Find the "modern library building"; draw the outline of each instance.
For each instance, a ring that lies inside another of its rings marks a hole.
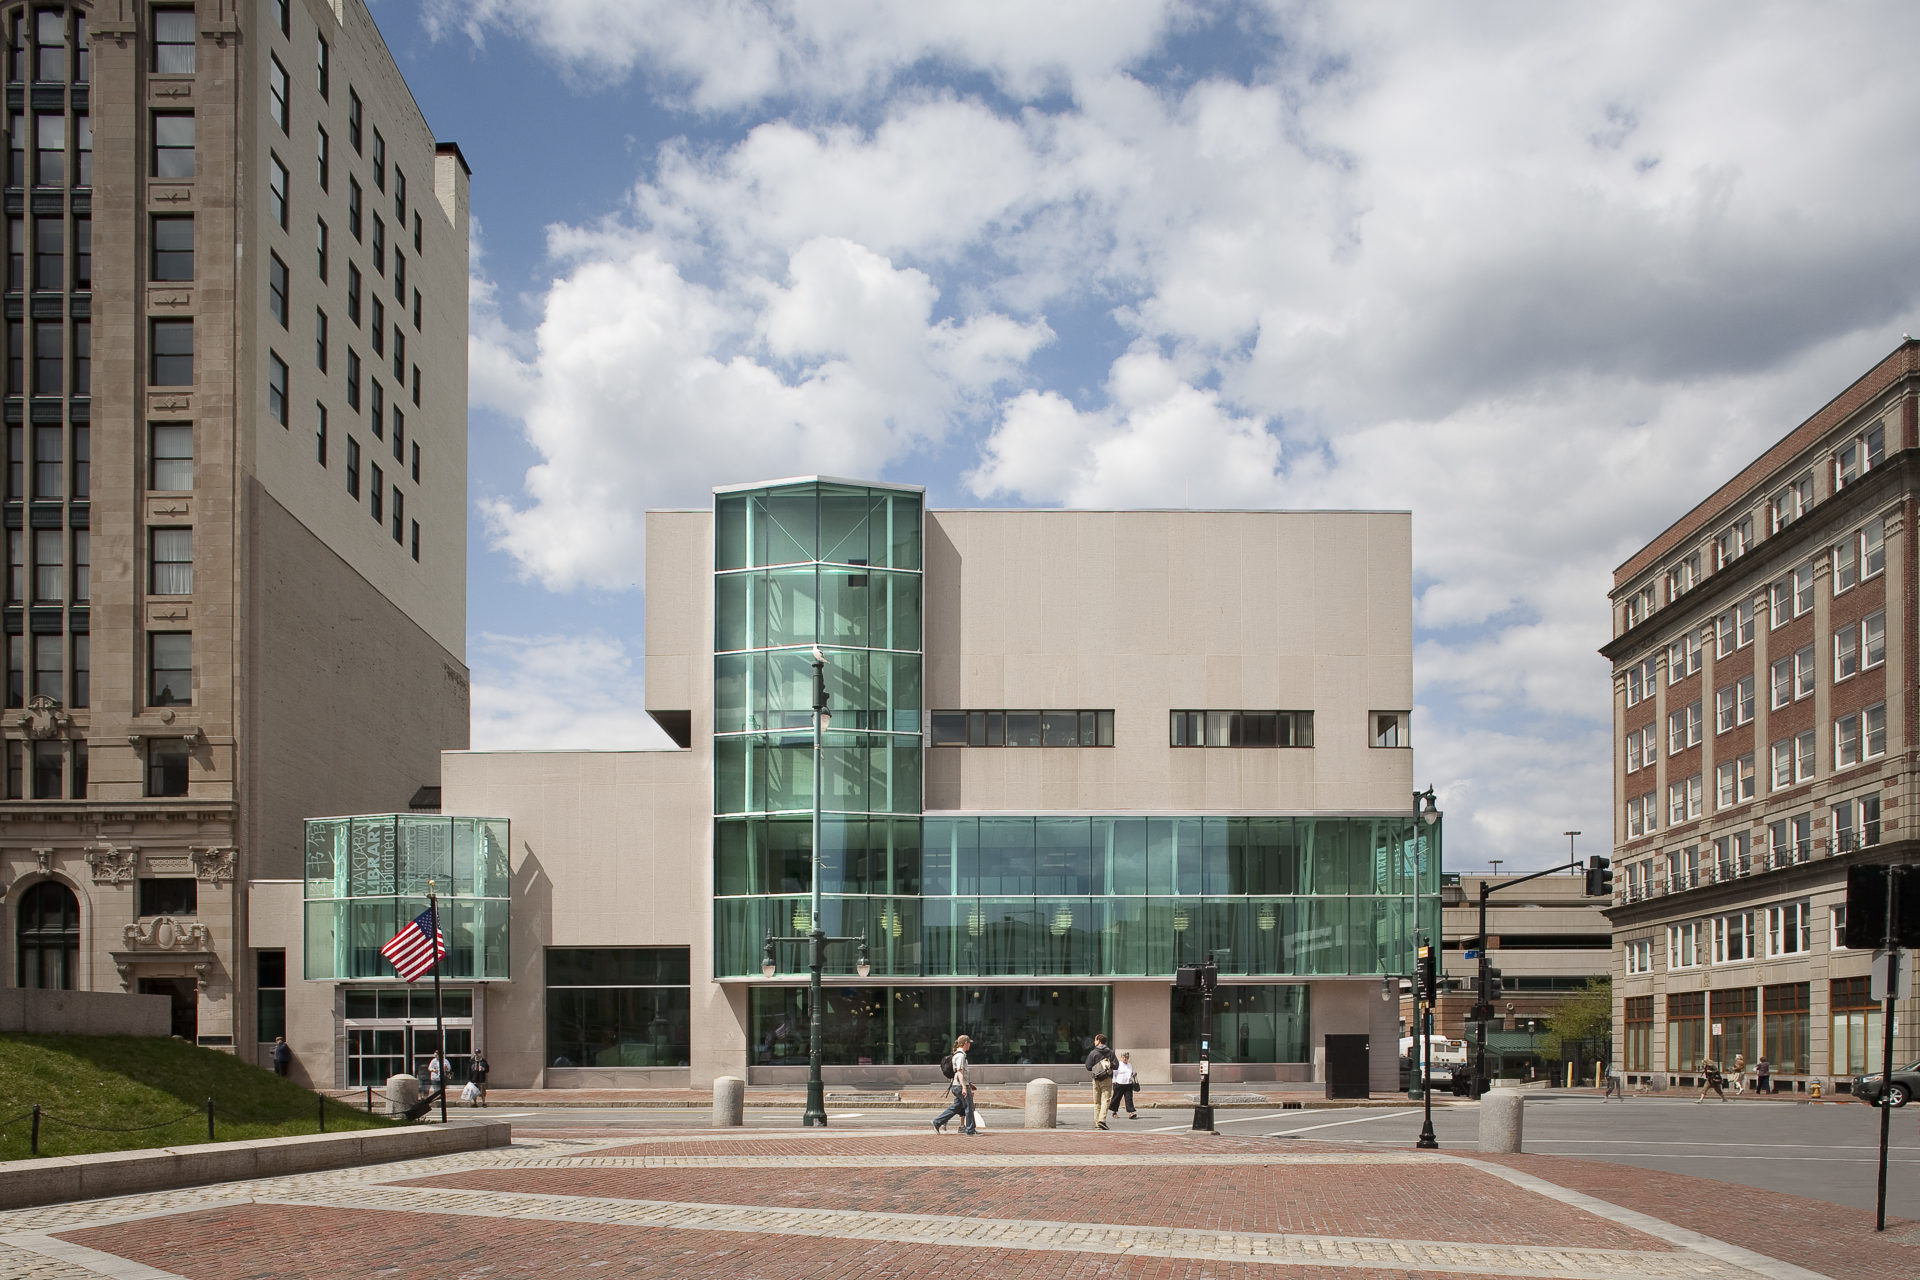
[[[458,1066],[483,1045],[499,1084],[550,1088],[800,1081],[807,1064],[807,947],[815,876],[828,948],[822,1011],[829,1082],[929,1081],[955,1035],[969,1033],[985,1080],[1077,1072],[1096,1032],[1108,1032],[1150,1082],[1196,1078],[1201,1009],[1172,983],[1178,965],[1212,958],[1221,972],[1211,1049],[1216,1080],[1321,1080],[1329,1036],[1370,1036],[1373,1088],[1395,1086],[1400,976],[1411,972],[1418,933],[1438,934],[1441,822],[1415,812],[1412,749],[1410,516],[1380,512],[928,510],[914,487],[806,477],[715,491],[710,507],[647,514],[646,706],[675,746],[628,752],[446,752],[439,811],[311,820],[304,879],[253,886],[253,936],[305,957],[286,1001],[298,1072],[329,1085],[376,1083],[432,1052],[431,991],[398,983],[378,950],[438,890],[447,940],[447,1051]],[[823,664],[827,711],[815,762],[815,658]]]

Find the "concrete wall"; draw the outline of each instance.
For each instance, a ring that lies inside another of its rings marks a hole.
[[[102,1036],[117,1035],[166,1037],[170,1033],[170,1005],[165,996],[32,989],[0,987],[0,1032],[25,1034]]]
[[[1110,750],[929,750],[924,795],[928,810],[1037,811],[1404,811],[1414,781],[1411,749],[1371,749],[1368,712],[1411,709],[1410,518],[1403,513],[932,511],[926,521],[924,705],[929,709],[1078,708],[1115,710],[1115,747]],[[1298,709],[1316,713],[1312,750],[1176,750],[1169,747],[1170,709]]]

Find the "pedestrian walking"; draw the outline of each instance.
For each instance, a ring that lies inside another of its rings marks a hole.
[[[1727,1100],[1724,1089],[1725,1077],[1716,1063],[1708,1062],[1704,1066],[1704,1071],[1700,1093],[1696,1099],[1697,1103],[1704,1102],[1708,1090],[1713,1091],[1723,1102]]]
[[[426,1070],[427,1080],[430,1087],[430,1095],[437,1095],[443,1088],[445,1083],[450,1082],[452,1073],[451,1065],[441,1052],[437,1051],[428,1059]]]
[[[945,1134],[945,1124],[957,1116],[961,1121],[961,1134],[972,1135],[977,1132],[974,1111],[974,1087],[970,1075],[968,1054],[971,1044],[970,1037],[963,1034],[958,1037],[943,1069],[950,1081],[951,1104],[933,1121],[934,1131]]]
[[[292,1053],[283,1036],[276,1036],[271,1055],[272,1068],[277,1075],[283,1078],[289,1076]]]
[[[1731,1078],[1731,1083],[1736,1096],[1744,1095],[1746,1084],[1746,1062],[1744,1053],[1738,1053],[1735,1058]]]
[[[1603,1094],[1603,1104],[1611,1097],[1617,1097],[1624,1101],[1626,1097],[1621,1076],[1609,1069],[1605,1074],[1605,1090]]]
[[[1130,1119],[1138,1119],[1135,1103],[1135,1096],[1138,1086],[1137,1077],[1130,1063],[1130,1053],[1119,1054],[1119,1062],[1112,1072],[1113,1095],[1109,1110],[1109,1118],[1117,1118],[1120,1108],[1124,1105]]]
[[[487,1091],[490,1066],[483,1051],[476,1049],[472,1060],[469,1077],[469,1084],[473,1086],[476,1092],[475,1106],[487,1107]]]
[[[1093,1079],[1095,1107],[1094,1116],[1097,1129],[1107,1130],[1106,1113],[1112,1106],[1114,1070],[1118,1061],[1104,1033],[1095,1033],[1094,1047],[1087,1057],[1085,1065]]]
[[[1771,1065],[1768,1059],[1763,1055],[1757,1061],[1755,1065],[1756,1085],[1756,1092],[1760,1094],[1768,1094],[1771,1090]]]

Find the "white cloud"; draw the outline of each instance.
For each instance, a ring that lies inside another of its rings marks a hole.
[[[923,61],[989,75],[1006,93],[1029,98],[1081,77],[1127,66],[1151,52],[1188,7],[1173,0],[975,0],[967,4],[902,4],[881,0],[735,0],[690,5],[667,0],[427,0],[424,21],[436,35],[460,31],[479,43],[490,29],[511,32],[594,79],[611,80],[647,71],[698,110],[736,109],[769,98],[854,96],[881,89]]]
[[[1864,369],[1920,318],[1920,252],[1908,212],[1920,198],[1920,82],[1882,52],[1920,37],[1920,9],[1888,3],[1840,14],[1786,6],[1624,4],[1596,11],[1467,4],[1425,24],[1383,7],[1273,1],[1266,19],[1235,6],[1237,78],[1200,63],[1152,81],[1140,61],[1193,13],[1170,6],[901,6],[795,0],[690,6],[579,0],[432,7],[441,25],[518,33],[597,76],[641,72],[672,103],[741,111],[739,126],[666,146],[605,225],[556,228],[536,332],[487,327],[475,337],[476,397],[522,418],[542,463],[488,511],[497,537],[529,573],[555,588],[632,582],[645,504],[697,500],[713,482],[817,470],[878,475],[971,453],[966,483],[981,497],[1029,503],[1411,508],[1415,522],[1422,768],[1454,798],[1455,846],[1521,859],[1569,824],[1610,840],[1604,597],[1613,566]],[[798,99],[803,111],[759,119],[749,104]],[[1020,105],[976,89],[980,72]]]
[[[602,635],[481,635],[473,647],[471,744],[475,750],[626,750],[672,746],[670,741],[645,712],[641,666],[621,642]]]

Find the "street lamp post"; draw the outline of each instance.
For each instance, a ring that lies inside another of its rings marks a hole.
[[[1422,1065],[1423,1126],[1416,1145],[1420,1149],[1437,1149],[1438,1145],[1431,1118],[1431,1045],[1435,1007],[1439,993],[1440,951],[1438,943],[1430,943],[1424,932],[1419,938],[1422,955],[1416,978],[1416,1027],[1421,1035]],[[1425,791],[1414,793],[1414,836],[1417,843],[1422,822],[1429,827],[1437,823],[1440,817],[1433,788],[1429,786]],[[1425,995],[1425,1016],[1420,1015],[1419,1000]]]

